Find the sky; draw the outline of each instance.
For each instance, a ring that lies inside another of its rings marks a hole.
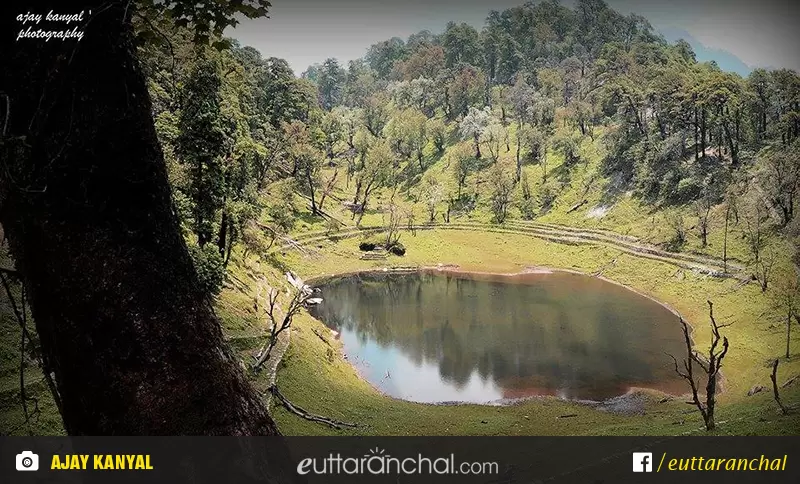
[[[266,57],[276,56],[286,59],[298,75],[310,65],[334,56],[343,63],[363,56],[370,45],[395,36],[403,38],[425,29],[437,34],[442,31],[448,21],[466,22],[480,29],[490,9],[501,10],[522,4],[524,0],[273,0],[269,17],[255,20],[243,19],[235,29],[229,29],[226,34],[256,48]],[[647,18],[656,29],[683,30],[707,48],[728,51],[750,67],[787,67],[800,71],[800,27],[800,2],[787,0],[606,0],[610,6],[622,13],[637,13]],[[572,0],[561,0],[567,6],[575,5]]]

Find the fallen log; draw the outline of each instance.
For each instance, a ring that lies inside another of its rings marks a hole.
[[[588,202],[588,200],[587,199],[583,199],[582,201],[576,204],[569,209],[566,213],[568,214],[573,212],[577,210]]]

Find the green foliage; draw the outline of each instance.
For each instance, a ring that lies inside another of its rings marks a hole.
[[[677,210],[674,210],[667,213],[665,217],[667,224],[673,233],[667,245],[670,251],[678,252],[681,251],[687,240],[687,225],[684,217],[681,211]]]
[[[296,217],[297,209],[294,202],[294,194],[291,184],[282,182],[275,187],[271,198],[272,202],[267,209],[267,213],[278,231],[281,233],[287,233],[293,229],[296,222]]]
[[[368,64],[380,77],[384,78],[388,77],[392,70],[395,63],[406,58],[408,52],[402,39],[395,37],[393,38],[373,45],[369,48],[365,58]]]
[[[177,27],[191,27],[194,42],[198,44],[206,44],[215,38],[213,46],[220,49],[228,47],[229,44],[220,38],[227,27],[235,27],[239,22],[236,16],[243,16],[251,19],[266,16],[271,3],[266,0],[218,0],[214,2],[189,2],[182,0],[138,0],[136,7],[136,12],[149,20],[156,20],[166,16]],[[150,40],[158,38],[155,32],[151,29],[144,28],[138,32],[139,40]]]
[[[721,245],[715,232],[708,233],[708,248],[700,247],[699,213],[720,213],[707,196],[710,186],[723,191],[732,178],[752,181],[753,190],[741,190],[739,208],[731,211],[731,244],[739,246],[730,260],[744,260],[749,245],[752,268],[764,273],[766,251],[781,232],[795,229],[799,218],[793,215],[795,156],[788,148],[798,135],[798,76],[790,71],[757,70],[745,80],[707,64],[697,64],[688,44],[667,45],[641,17],[618,14],[601,1],[579,0],[573,10],[551,1],[532,3],[490,14],[482,32],[466,25],[450,24],[440,36],[425,32],[374,44],[365,57],[344,65],[331,58],[296,78],[284,59],[262,58],[257,50],[231,42],[228,50],[195,49],[192,27],[164,28],[170,47],[152,38],[142,59],[149,82],[157,131],[166,157],[176,205],[184,226],[194,231],[200,219],[205,237],[215,242],[225,221],[229,226],[227,249],[236,241],[281,269],[295,269],[298,259],[280,260],[268,250],[284,235],[336,234],[341,227],[334,219],[307,215],[306,202],[329,194],[326,211],[341,218],[352,204],[354,224],[385,222],[387,203],[399,205],[405,218],[503,222],[516,216],[551,223],[571,222],[651,236],[638,225],[651,210],[653,241],[674,250],[717,251]],[[202,250],[204,267],[216,267],[221,252],[208,243]],[[431,231],[412,241],[411,264],[427,249],[419,240],[439,235]],[[367,249],[387,243],[383,233],[365,241]],[[567,210],[586,197],[590,204],[569,216]],[[484,260],[484,246],[462,259]],[[602,218],[583,217],[596,202]],[[346,175],[326,186],[346,162]],[[210,73],[197,73],[206,62],[216,65]],[[211,31],[208,42],[226,43]],[[446,240],[476,237],[471,231]],[[502,155],[507,136],[511,155]],[[597,270],[595,258],[583,268]],[[558,257],[548,251],[542,263]],[[664,218],[663,206],[675,205]]]
[[[221,100],[221,81],[217,63],[212,60],[201,59],[192,70],[184,88],[185,103],[181,112],[178,124],[179,134],[176,140],[176,152],[181,162],[187,166],[188,180],[187,190],[192,203],[193,229],[201,247],[212,240],[214,221],[218,211],[222,208],[224,201],[224,157],[231,145],[231,122],[223,116],[220,108]]]
[[[373,136],[380,137],[383,130],[389,120],[389,113],[387,107],[387,99],[385,94],[381,93],[377,93],[367,98],[363,113],[365,126]]]
[[[447,126],[444,121],[438,118],[435,118],[428,121],[427,130],[436,149],[439,154],[444,153],[448,135]]]
[[[566,166],[572,166],[580,162],[580,138],[572,133],[566,133],[555,136],[553,140],[553,144],[554,148],[560,151],[564,157],[564,162]]]
[[[552,183],[543,183],[538,187],[537,197],[540,208],[542,212],[546,212],[550,210],[557,197],[558,192]]]
[[[330,110],[335,106],[340,104],[343,99],[344,89],[344,85],[346,78],[346,72],[339,64],[337,60],[333,58],[328,58],[318,68],[314,81],[318,87],[321,107],[326,110]]]
[[[442,42],[445,65],[448,67],[452,67],[462,64],[468,64],[476,66],[481,65],[481,49],[479,35],[476,29],[470,25],[465,23],[456,24],[455,22],[449,22],[442,37]]]
[[[491,186],[490,198],[491,202],[491,208],[495,223],[501,224],[507,219],[514,183],[510,168],[502,163],[495,163],[490,170],[489,177],[489,182]]]
[[[423,150],[428,141],[427,120],[423,113],[414,109],[405,109],[395,114],[395,115],[386,127],[386,134],[396,153],[403,159],[415,158],[420,163],[420,169],[424,170],[423,161]]]
[[[224,261],[220,253],[215,247],[208,245],[203,247],[191,245],[189,249],[201,287],[205,292],[211,295],[217,295],[221,290],[225,275],[225,266]]]
[[[450,164],[452,173],[456,183],[458,192],[457,196],[460,198],[468,176],[477,168],[477,162],[469,146],[465,144],[459,144],[450,152]]]
[[[518,205],[522,218],[526,220],[531,220],[535,217],[537,209],[537,201],[532,192],[527,172],[522,172],[519,185],[520,189],[520,196],[518,200]]]
[[[342,228],[342,223],[337,220],[333,218],[328,218],[325,222],[326,235],[330,236],[336,234]]]

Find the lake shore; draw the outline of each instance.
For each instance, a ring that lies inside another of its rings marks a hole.
[[[553,243],[522,235],[434,230],[418,232],[416,237],[407,237],[408,252],[404,258],[393,257],[387,261],[361,261],[357,241],[348,239],[320,243],[314,258],[290,251],[277,260],[311,282],[332,274],[387,269],[391,266],[436,268],[439,263],[451,269],[500,273],[520,273],[533,266],[593,274],[603,269],[602,277],[655,299],[695,323],[695,337],[702,349],[709,336],[707,300],[714,300],[718,319],[735,323],[725,330],[733,346],[726,362],[728,381],[718,403],[719,434],[782,434],[800,426],[798,416],[780,417],[766,391],[747,397],[748,388],[770,383],[766,363],[780,345],[782,333],[759,324],[773,311],[754,283],[742,286],[735,280],[676,270],[675,265],[619,252],[604,246],[576,246]],[[698,414],[685,404],[683,398],[672,398],[656,392],[633,390],[636,400],[635,411],[610,411],[614,407],[565,401],[554,397],[541,397],[504,406],[418,404],[390,398],[376,391],[342,356],[339,341],[318,337],[327,330],[326,326],[305,314],[294,323],[292,345],[279,369],[278,384],[291,401],[321,414],[365,424],[357,429],[334,431],[300,419],[277,407],[274,412],[283,432],[291,436],[317,433],[443,435],[674,435],[693,432],[703,424]],[[787,379],[800,370],[799,362],[790,362],[781,367]],[[798,398],[798,384],[782,389],[786,399]]]

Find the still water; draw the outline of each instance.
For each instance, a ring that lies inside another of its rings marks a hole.
[[[312,314],[340,334],[346,356],[368,381],[385,393],[401,399],[422,402],[458,401],[483,403],[539,395],[553,395],[571,399],[603,400],[626,393],[632,387],[645,387],[681,395],[685,390],[684,383],[675,375],[669,353],[679,357],[685,352],[678,318],[663,306],[621,286],[589,276],[563,272],[499,275],[425,271],[410,273],[365,273],[338,278],[321,284],[323,302],[311,309]]]

